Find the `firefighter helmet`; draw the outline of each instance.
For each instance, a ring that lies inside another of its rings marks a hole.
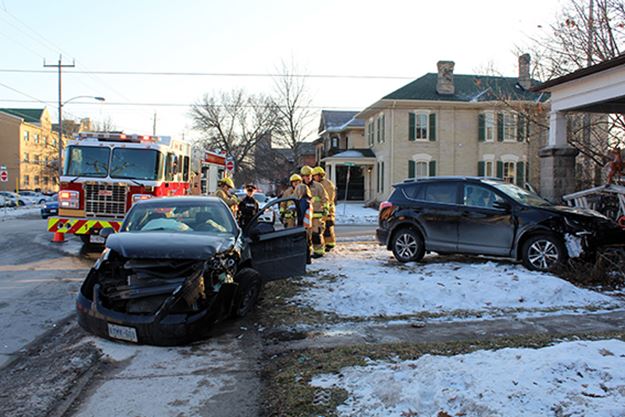
[[[291,175],[289,180],[290,182],[299,181],[301,182],[302,180],[301,176],[297,174],[292,174],[294,175]]]
[[[323,168],[321,166],[317,166],[312,169],[312,175],[318,175],[325,176],[325,172]]]
[[[224,177],[218,181],[218,185],[226,185],[229,187],[234,189],[235,188],[234,183],[232,179],[228,177]]]
[[[310,167],[311,166],[305,165],[301,168],[300,173],[301,175],[305,176],[312,175],[312,168]]]

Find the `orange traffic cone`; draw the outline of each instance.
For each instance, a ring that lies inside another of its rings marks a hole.
[[[64,235],[63,233],[55,232],[53,236],[52,242],[57,243],[64,243]]]

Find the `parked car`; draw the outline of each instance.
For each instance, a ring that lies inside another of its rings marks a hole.
[[[23,197],[20,194],[19,197],[16,193],[8,191],[0,191],[0,195],[4,197],[6,201],[6,205],[9,207],[23,206],[27,204],[27,200]],[[29,202],[30,204],[30,200],[28,200]]]
[[[253,196],[256,201],[258,202],[260,207],[262,207],[269,201],[269,197],[265,194],[261,192],[255,192]],[[240,200],[244,198],[245,198],[246,194],[245,190],[239,190],[235,193],[238,199]]]
[[[497,179],[477,177],[434,177],[408,181],[395,185],[389,200],[380,204],[379,225],[376,233],[378,241],[392,251],[396,259],[401,262],[420,261],[427,250],[442,253],[460,253],[507,257],[521,260],[528,269],[543,271],[551,270],[560,265],[569,257],[590,256],[601,246],[625,242],[625,232],[613,221],[594,211],[551,204],[536,194]]]
[[[43,219],[47,219],[48,217],[57,215],[58,213],[58,195],[56,194],[52,196],[51,196],[49,201],[45,203],[43,207],[41,209],[41,216]]]
[[[20,190],[19,195],[26,201],[28,201],[28,204],[44,204],[48,200],[47,196],[46,196],[39,192],[27,190]]]
[[[112,229],[102,229],[101,235],[106,238],[105,249],[81,286],[77,300],[78,323],[85,329],[106,338],[158,345],[175,345],[198,339],[204,336],[212,324],[223,318],[244,316],[253,308],[264,282],[304,273],[306,262],[306,234],[303,228],[276,230],[279,224],[262,222],[258,220],[262,212],[251,221],[245,231],[239,228],[231,212],[222,200],[214,197],[168,197],[137,202],[128,213],[118,233],[111,234]]]

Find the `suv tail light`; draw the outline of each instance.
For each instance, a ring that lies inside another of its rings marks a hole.
[[[63,190],[58,193],[59,208],[78,209],[80,205],[80,192],[73,190]]]
[[[393,207],[392,203],[388,201],[384,201],[380,203],[379,210],[381,211],[386,208]]]

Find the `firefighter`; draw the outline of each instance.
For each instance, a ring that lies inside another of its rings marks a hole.
[[[231,195],[231,192],[234,188],[234,183],[230,177],[224,177],[218,181],[218,188],[215,192],[214,195],[222,199],[228,206],[232,211],[236,219],[238,206],[239,201],[236,195]]]
[[[297,212],[297,207],[293,201],[288,201],[280,203],[280,212],[281,220],[285,227],[286,228],[296,227],[298,219]],[[293,174],[289,179],[291,186],[286,189],[282,195],[282,198],[295,197],[295,191],[302,182],[301,176],[297,174]],[[304,192],[300,192],[300,199]]]
[[[298,199],[296,207],[297,215],[297,226],[305,228],[307,239],[307,264],[310,264],[313,252],[312,226],[311,203],[312,196],[310,188],[303,182],[299,181],[295,187],[294,186],[293,196]],[[298,176],[294,179],[301,179],[300,175],[294,174]],[[307,212],[311,216],[307,218]]]
[[[336,188],[333,182],[325,177],[325,171],[322,167],[318,166],[313,169],[313,180],[322,185],[328,195],[327,214],[324,219],[325,226],[324,233],[325,250],[328,251],[332,250],[336,245],[335,230],[334,232],[336,205],[335,207],[336,195]]]
[[[256,190],[256,188],[253,184],[249,184],[245,186],[246,192],[246,196],[238,203],[239,221],[240,227],[243,229],[258,212],[259,210],[259,206],[257,201],[253,196]]]
[[[328,195],[322,185],[312,180],[312,168],[308,166],[303,166],[300,171],[303,181],[310,189],[313,215],[312,222],[312,234],[313,252],[312,257],[317,258],[321,257],[325,254],[324,233],[324,218],[327,214]]]

